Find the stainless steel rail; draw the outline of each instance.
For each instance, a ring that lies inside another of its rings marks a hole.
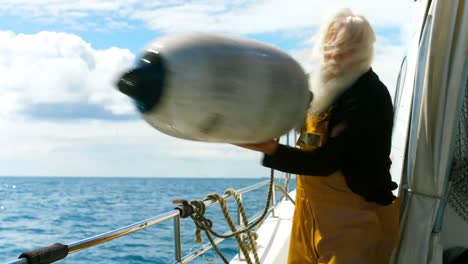
[[[69,254],[77,252],[84,249],[98,245],[117,238],[149,227],[174,218],[175,263],[187,263],[208,250],[212,248],[211,244],[206,244],[202,246],[197,250],[191,253],[186,256],[182,257],[181,231],[179,210],[175,210],[153,217],[104,233],[68,244]],[[246,193],[269,184],[269,180],[266,180],[242,189],[236,190],[240,194]],[[28,260],[25,258],[21,258],[7,263],[8,264],[28,264]],[[205,206],[210,206],[219,203],[216,201],[205,201]],[[259,218],[260,214],[248,221],[252,222]],[[216,245],[225,239],[216,239],[215,241]],[[227,199],[231,198],[231,195],[223,195],[223,198]],[[269,210],[275,207],[274,201]],[[242,222],[238,224],[242,227]]]

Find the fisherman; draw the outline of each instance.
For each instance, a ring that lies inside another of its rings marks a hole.
[[[288,263],[331,263],[336,264],[353,263],[388,263],[393,250],[398,240],[399,228],[399,208],[396,198],[392,192],[398,185],[391,180],[390,165],[391,136],[393,123],[393,110],[391,98],[386,87],[371,68],[374,50],[375,34],[366,18],[348,9],[340,9],[323,27],[315,51],[319,56],[319,68],[311,75],[310,84],[314,96],[311,102],[306,121],[297,143],[299,149],[279,144],[274,140],[265,143],[253,144],[240,144],[238,146],[265,153],[262,165],[285,172],[297,174],[296,203],[289,250]]]

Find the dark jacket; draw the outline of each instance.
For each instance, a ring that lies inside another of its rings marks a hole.
[[[393,124],[393,108],[390,95],[386,87],[372,70],[370,70],[359,78],[354,84],[335,100],[330,114],[329,131],[336,125],[342,122],[346,123],[346,129],[334,138],[328,137],[327,142],[324,146],[313,151],[306,151],[291,147],[280,145],[273,155],[265,155],[262,162],[264,166],[291,173],[303,175],[328,176],[340,168],[343,173],[348,186],[353,192],[362,196],[368,201],[386,205],[391,203],[395,197],[391,192],[398,186],[393,182],[389,171],[391,163],[389,156],[391,148],[391,136]]]

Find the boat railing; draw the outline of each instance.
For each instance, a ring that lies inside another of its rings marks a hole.
[[[24,253],[16,260],[6,263],[9,264],[22,264],[45,263],[51,263],[64,258],[68,255],[109,241],[152,226],[172,219],[174,227],[174,244],[175,250],[174,263],[188,263],[213,247],[210,243],[205,244],[201,246],[196,250],[182,257],[181,222],[181,211],[177,209],[172,210],[172,211],[110,231],[74,242],[67,245],[57,244]],[[294,201],[288,194],[286,189],[276,184],[272,184],[272,200],[271,205],[268,211],[272,211],[274,217],[274,209],[276,206],[275,189],[281,190],[284,199],[291,200],[294,204]],[[243,194],[255,190],[269,184],[268,180],[237,190],[241,200]],[[205,206],[211,206],[217,203],[217,201],[204,201]],[[261,217],[261,212],[248,221],[252,223]],[[238,228],[243,226],[239,211],[238,214]],[[214,240],[217,245],[226,239],[221,238]],[[228,193],[222,197],[225,199],[233,198]]]

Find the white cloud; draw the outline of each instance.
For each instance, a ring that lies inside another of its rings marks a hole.
[[[157,1],[128,0],[124,1],[102,0],[98,1],[86,0],[81,1],[55,0],[0,0],[0,14],[20,16],[26,19],[42,21],[48,23],[68,21],[70,25],[73,20],[78,25],[83,22],[83,18],[104,17],[112,17],[121,19],[130,19],[144,22],[149,28],[167,32],[193,30],[216,31],[245,34],[250,33],[270,32],[317,26],[322,22],[323,16],[338,8],[345,7],[350,7],[366,15],[374,26],[399,26],[412,17],[415,4],[408,0],[381,1],[365,0],[357,1],[331,0],[327,1],[317,0],[292,0],[288,1],[278,0],[251,1],[205,0],[192,1],[188,2],[175,0]],[[114,20],[105,21],[101,22],[108,26],[116,25]]]
[[[129,50],[117,48],[111,48],[104,50],[97,50],[78,36],[72,34],[49,32],[40,32],[36,34],[15,34],[11,32],[0,31],[0,70],[2,77],[0,81],[1,90],[0,105],[1,114],[22,110],[29,105],[39,103],[78,102],[84,102],[101,105],[105,108],[115,113],[126,113],[133,110],[127,98],[116,91],[113,85],[119,73],[133,64],[134,56]]]
[[[147,24],[149,28],[165,32],[201,30],[242,34],[295,30],[305,28],[317,27],[322,23],[325,16],[339,8],[350,7],[367,16],[372,24],[377,27],[399,27],[412,17],[414,9],[414,4],[407,0],[383,1],[362,0],[353,2],[338,0],[327,1],[315,0],[292,0],[288,1],[278,0],[270,0],[268,1],[255,1],[241,2],[229,5],[230,1],[195,1],[151,9],[135,10],[129,13],[129,17],[135,20],[141,20]]]
[[[18,97],[21,97],[16,93],[12,93],[0,92],[0,117],[3,116],[5,117],[10,114],[16,112],[20,110],[20,106],[17,102],[19,101]]]

